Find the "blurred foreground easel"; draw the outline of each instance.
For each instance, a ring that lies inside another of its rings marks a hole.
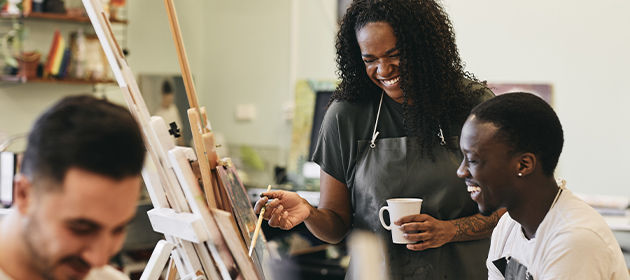
[[[153,229],[165,236],[156,246],[141,279],[157,279],[167,265],[169,278],[177,274],[182,279],[269,279],[268,271],[263,269],[269,255],[263,235],[252,237],[256,218],[244,188],[230,159],[218,160],[212,132],[204,107],[199,107],[172,0],[165,1],[190,106],[188,113],[193,134],[194,148],[175,146],[173,139],[169,134],[169,129],[162,118],[150,115],[134,77],[112,32],[108,16],[104,11],[99,0],[82,0],[131,113],[140,124],[148,154],[142,174],[154,208],[148,212]],[[252,259],[247,256],[247,249],[253,238],[258,238]]]

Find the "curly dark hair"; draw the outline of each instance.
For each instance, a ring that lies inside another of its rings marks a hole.
[[[366,73],[357,39],[356,32],[369,23],[376,22],[386,22],[391,26],[397,39],[396,46],[400,53],[400,87],[403,91],[403,112],[404,126],[408,134],[419,136],[423,153],[427,152],[433,157],[431,150],[441,141],[436,135],[440,127],[446,135],[459,135],[458,127],[453,127],[452,123],[463,123],[468,113],[485,90],[485,82],[481,82],[472,74],[463,70],[464,66],[460,59],[451,22],[442,7],[433,0],[356,0],[351,4],[342,20],[336,41],[336,59],[340,83],[331,97],[331,102],[338,100],[357,102],[379,97],[382,90],[372,82]],[[413,100],[413,106],[406,103],[409,99]]]

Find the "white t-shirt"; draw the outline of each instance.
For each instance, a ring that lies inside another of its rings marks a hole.
[[[567,189],[564,189],[555,204],[549,211],[537,229],[535,237],[529,240],[524,235],[520,224],[511,218],[508,213],[504,214],[493,232],[487,261],[488,279],[504,279],[503,275],[493,261],[504,257],[511,258],[508,262],[512,272],[516,272],[520,279],[533,279],[537,280],[548,279],[630,279],[629,273],[619,245],[607,224],[597,212]]]
[[[129,280],[129,277],[123,273],[110,266],[105,266],[98,269],[92,269],[85,279],[86,280]],[[7,275],[0,269],[0,280],[14,280],[11,278]]]

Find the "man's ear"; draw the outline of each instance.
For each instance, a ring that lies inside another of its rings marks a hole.
[[[14,180],[15,191],[14,196],[14,204],[17,210],[22,214],[26,214],[28,210],[29,205],[32,199],[32,188],[33,188],[32,184],[28,178],[22,174],[17,174]]]
[[[522,177],[526,176],[532,173],[535,169],[537,164],[537,160],[535,155],[532,153],[524,153],[519,156],[517,164],[517,176]]]

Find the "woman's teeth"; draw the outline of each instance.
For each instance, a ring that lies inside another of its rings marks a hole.
[[[469,193],[470,192],[480,192],[481,190],[481,188],[477,186],[469,186],[467,188]]]
[[[381,82],[387,86],[390,86],[395,84],[399,81],[400,77],[399,75],[398,77],[388,80],[381,80]]]

